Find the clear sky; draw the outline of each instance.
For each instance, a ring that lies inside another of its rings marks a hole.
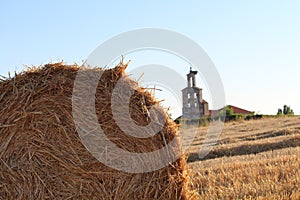
[[[300,96],[299,92],[300,76],[300,1],[258,0],[246,1],[220,0],[200,1],[202,0],[186,1],[157,0],[149,1],[62,1],[12,1],[0,1],[0,22],[1,26],[0,37],[0,74],[6,76],[8,71],[22,70],[25,65],[38,65],[61,60],[70,64],[74,62],[81,63],[100,44],[111,37],[120,33],[134,29],[150,27],[170,29],[188,36],[204,48],[215,64],[221,76],[225,90],[227,104],[231,104],[263,114],[276,114],[278,108],[285,104],[290,105],[296,114],[300,114]]]

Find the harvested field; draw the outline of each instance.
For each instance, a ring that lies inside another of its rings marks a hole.
[[[218,143],[206,157],[200,161],[197,154],[197,150],[203,139],[203,135],[208,127],[201,127],[198,135],[194,143],[190,148],[189,162],[188,166],[190,175],[192,180],[192,187],[198,191],[201,199],[295,199],[300,199],[300,116],[293,117],[265,118],[260,120],[233,122],[226,123]]]

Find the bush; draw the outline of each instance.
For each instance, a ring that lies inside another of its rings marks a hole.
[[[249,115],[245,117],[245,120],[251,120],[252,119],[253,120],[260,119],[264,116],[260,114],[255,114],[257,115]]]
[[[228,116],[226,115],[225,121],[238,121],[244,119],[244,115],[240,114],[233,114]]]

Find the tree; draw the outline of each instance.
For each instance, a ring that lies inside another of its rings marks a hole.
[[[279,108],[277,114],[278,115],[282,114],[287,115],[294,115],[294,113],[292,109],[291,110],[290,106],[284,105],[283,108],[283,110]]]
[[[220,117],[231,116],[234,114],[233,110],[231,110],[233,109],[228,106],[226,106],[226,108],[225,106],[219,114]]]
[[[282,115],[283,114],[282,109],[279,108],[277,114],[278,115]]]

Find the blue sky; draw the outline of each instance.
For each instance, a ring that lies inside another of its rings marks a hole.
[[[299,93],[300,75],[300,1],[273,1],[269,0],[239,1],[226,0],[194,1],[106,1],[55,1],[0,1],[0,22],[1,26],[0,39],[0,74],[6,76],[8,71],[22,70],[25,65],[38,65],[61,60],[70,64],[74,62],[81,63],[100,44],[111,37],[120,33],[140,28],[150,27],[170,29],[185,35],[191,38],[204,48],[215,64],[221,76],[225,90],[227,103],[242,107],[260,113],[275,114],[278,108],[285,104],[290,105],[296,114],[300,114],[300,97]]]

